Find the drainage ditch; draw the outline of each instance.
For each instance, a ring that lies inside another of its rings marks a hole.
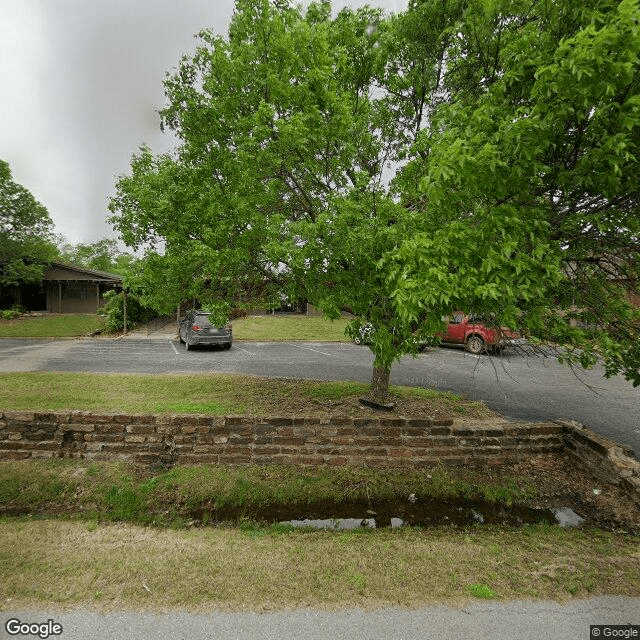
[[[404,526],[430,527],[448,525],[463,527],[475,525],[498,525],[516,527],[528,524],[543,524],[565,526],[578,526],[584,522],[583,518],[568,507],[554,509],[536,508],[515,505],[509,506],[478,500],[448,499],[425,499],[410,501],[403,502],[393,501],[349,502],[339,503],[329,502],[310,505],[281,505],[252,509],[235,510],[231,509],[218,510],[203,508],[192,511],[189,515],[194,524],[212,524],[243,519],[265,524],[284,524],[299,528],[312,528],[342,530],[346,529],[391,527],[396,528]]]

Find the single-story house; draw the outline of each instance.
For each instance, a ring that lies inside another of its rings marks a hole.
[[[14,304],[19,304],[25,307],[30,311],[46,311],[52,313],[84,313],[89,314],[96,313],[99,308],[104,305],[104,292],[111,290],[122,291],[122,278],[117,275],[59,262],[52,262],[44,271],[43,279],[40,284],[22,285],[10,291]]]

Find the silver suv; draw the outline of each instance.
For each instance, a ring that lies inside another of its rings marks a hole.
[[[185,317],[178,322],[178,327],[180,342],[184,343],[187,350],[194,346],[201,344],[211,345],[213,344],[220,345],[226,349],[230,349],[232,345],[232,327],[230,323],[222,327],[216,327],[211,324],[209,320],[210,314],[205,311],[195,310],[187,313]]]

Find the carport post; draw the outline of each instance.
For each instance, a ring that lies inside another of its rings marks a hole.
[[[123,304],[124,326],[124,333],[126,336],[127,332],[127,303],[126,290],[123,286]]]

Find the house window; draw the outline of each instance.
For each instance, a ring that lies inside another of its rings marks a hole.
[[[87,283],[79,282],[66,282],[65,285],[65,297],[68,299],[86,299],[90,297],[90,294],[88,290]],[[95,297],[95,291],[94,289],[92,297]]]

